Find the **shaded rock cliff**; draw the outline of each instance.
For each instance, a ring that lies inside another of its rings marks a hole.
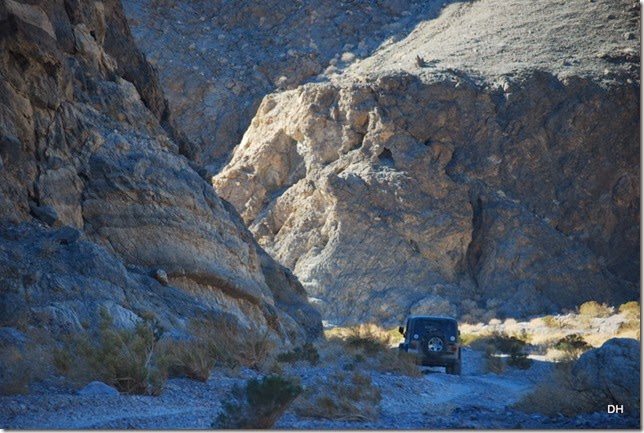
[[[138,44],[152,63],[156,65],[173,112],[184,131],[196,145],[192,149],[192,157],[211,172],[221,167],[246,130],[262,99],[268,93],[294,88],[309,80],[322,80],[347,66],[357,59],[366,58],[384,41],[397,39],[420,21],[435,18],[443,2],[419,2],[408,0],[379,1],[369,0],[339,1],[333,0],[287,2],[276,0],[261,1],[241,0],[233,2],[221,1],[124,0],[124,6]]]
[[[191,146],[174,123],[155,72],[135,46],[119,0],[99,2],[50,1],[39,4],[2,0],[0,4],[0,166],[0,290],[3,327],[32,322],[54,330],[81,328],[97,322],[98,306],[106,306],[124,326],[134,323],[143,311],[153,311],[166,327],[181,331],[190,319],[208,317],[233,320],[244,327],[267,333],[279,343],[292,344],[316,337],[322,329],[318,313],[308,305],[303,287],[289,271],[276,263],[258,246],[231,206],[221,200],[184,156]]]
[[[329,80],[266,96],[228,164],[212,179],[217,192],[236,207],[259,242],[300,278],[325,319],[341,325],[373,320],[394,325],[407,313],[464,314],[473,319],[500,316],[520,317],[570,308],[588,300],[616,303],[639,298],[639,175],[639,41],[639,5],[634,2],[595,1],[581,14],[572,13],[582,2],[530,4],[542,14],[539,22],[531,21],[523,2],[452,3],[437,20],[422,23],[408,36],[351,65],[339,76],[329,76]],[[495,20],[497,27],[474,27],[482,13]],[[589,36],[585,28],[598,26],[607,19],[610,28]],[[469,40],[470,54],[461,58],[454,54]],[[508,25],[515,18],[521,25]]]

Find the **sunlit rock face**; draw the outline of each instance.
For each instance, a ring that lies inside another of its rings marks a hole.
[[[124,324],[135,323],[142,311],[153,311],[168,328],[184,329],[190,320],[206,316],[235,321],[245,328],[267,333],[277,342],[291,345],[319,335],[322,326],[317,312],[308,305],[304,291],[295,277],[265,254],[230,206],[222,201],[183,155],[187,144],[171,117],[155,72],[135,46],[119,1],[51,2],[42,5],[6,0],[0,2],[0,49],[3,53],[0,70],[0,268],[3,326],[14,326],[18,321],[42,325],[54,330],[96,323],[99,306],[108,306]]]
[[[352,84],[313,84],[266,97],[228,165],[212,181],[218,193],[235,206],[261,245],[297,274],[327,320],[344,324],[375,320],[393,324],[409,313],[457,314],[491,312],[505,316],[522,316],[573,307],[586,300],[618,301],[635,296],[639,265],[638,85],[602,83],[591,79],[560,79],[545,72],[532,72],[481,85],[452,73],[421,77],[402,72]]]

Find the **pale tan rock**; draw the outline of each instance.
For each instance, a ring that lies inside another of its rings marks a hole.
[[[520,316],[571,308],[591,298],[615,303],[637,296],[631,266],[637,267],[637,240],[627,227],[639,215],[635,207],[623,205],[622,193],[628,203],[638,194],[628,179],[636,174],[636,154],[632,151],[637,140],[636,95],[630,85],[604,85],[581,79],[561,81],[549,73],[537,72],[504,79],[513,89],[511,98],[500,95],[494,85],[475,84],[449,72],[426,78],[404,73],[380,76],[370,83],[310,84],[291,91],[267,96],[227,166],[212,181],[217,192],[236,207],[261,245],[297,274],[315,303],[330,323],[347,324],[374,320],[392,324],[411,313],[465,314],[471,300],[489,315]],[[589,101],[605,101],[580,117]],[[603,234],[591,240],[580,234],[599,231]],[[630,261],[605,261],[613,253]],[[599,239],[613,239],[602,246]],[[612,135],[621,138],[608,144]]]

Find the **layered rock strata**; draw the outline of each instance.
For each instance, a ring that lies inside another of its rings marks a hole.
[[[91,2],[53,1],[37,4],[3,0],[0,4],[0,158],[0,268],[3,326],[15,326],[18,322],[37,323],[54,330],[96,323],[99,305],[108,306],[126,324],[144,311],[153,311],[167,327],[182,331],[190,319],[208,316],[227,318],[287,345],[317,337],[321,329],[318,313],[308,305],[302,286],[290,272],[273,261],[256,243],[230,206],[221,200],[185,157],[190,146],[174,123],[155,72],[134,45],[120,2],[115,0]]]

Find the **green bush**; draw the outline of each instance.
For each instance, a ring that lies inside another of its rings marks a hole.
[[[585,351],[592,349],[592,346],[585,341],[581,335],[575,334],[569,334],[555,343],[553,347],[564,354],[563,361],[573,361],[579,358]]]
[[[234,386],[229,396],[230,400],[223,403],[223,410],[216,418],[211,427],[222,429],[264,429],[271,428],[293,400],[301,393],[302,389],[296,381],[278,376],[267,376],[260,380],[254,379],[247,381],[246,386],[243,390],[238,386]]]

